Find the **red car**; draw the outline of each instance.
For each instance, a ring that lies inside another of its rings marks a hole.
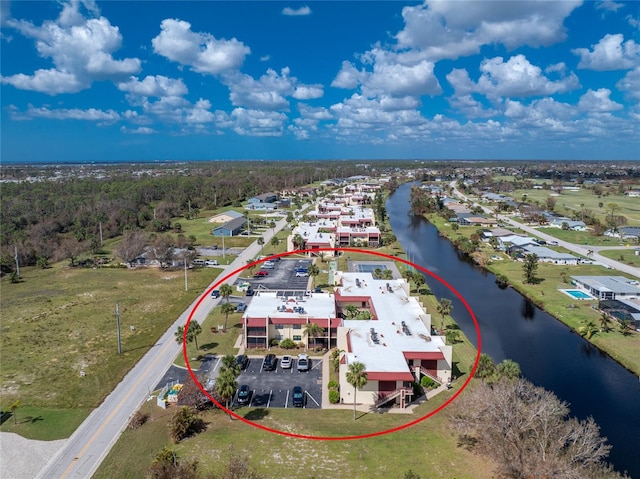
[[[267,276],[269,275],[268,271],[264,270],[260,270],[254,274],[254,277],[260,277]]]

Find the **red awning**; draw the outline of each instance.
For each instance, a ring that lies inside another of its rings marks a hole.
[[[443,354],[441,351],[433,352],[416,351],[412,352],[411,350],[407,352],[403,352],[405,358],[408,359],[434,360],[441,360],[445,359]]]
[[[247,318],[246,321],[248,327],[265,327],[266,323],[266,318]]]
[[[367,378],[370,382],[372,380],[383,381],[415,381],[413,374],[409,372],[371,372],[367,371]]]

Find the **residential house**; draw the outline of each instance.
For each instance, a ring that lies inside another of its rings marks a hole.
[[[586,291],[593,296],[601,300],[618,300],[636,298],[640,298],[640,287],[637,281],[621,276],[572,276],[571,279],[575,286]]]
[[[213,229],[212,231],[212,235],[217,236],[238,236],[243,230],[248,220],[242,216],[229,221],[222,225]]]

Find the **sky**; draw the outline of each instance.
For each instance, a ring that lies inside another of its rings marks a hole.
[[[383,1],[259,2],[237,1],[111,1],[77,0],[50,2],[0,0],[0,161],[4,163],[49,162],[86,162],[251,159],[415,159],[640,160],[640,2],[610,1]]]

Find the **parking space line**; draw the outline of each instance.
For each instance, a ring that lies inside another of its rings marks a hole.
[[[287,394],[285,402],[285,406],[283,407],[288,408],[288,404],[289,390],[287,390]]]
[[[310,369],[312,370],[319,366],[320,365],[322,365],[322,360],[321,359],[319,360],[313,361],[317,363]]]
[[[253,399],[255,395],[255,391],[254,389],[251,393],[251,399],[249,405],[249,407],[251,407]]]
[[[270,390],[269,397],[267,404],[266,408],[267,407],[268,408],[270,407],[270,403],[272,395],[273,390]]]
[[[311,399],[316,405],[317,406],[319,407],[321,405],[312,397],[314,396],[310,396],[312,395],[307,392],[309,391],[305,391],[305,392],[310,399],[311,397]]]
[[[261,372],[263,369],[264,363],[266,360],[266,358],[267,357],[263,358],[262,363],[260,368]]]

